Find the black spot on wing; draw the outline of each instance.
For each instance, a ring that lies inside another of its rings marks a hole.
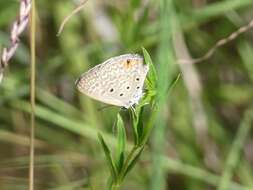
[[[82,78],[82,76],[78,78],[75,82],[75,85],[76,87]]]

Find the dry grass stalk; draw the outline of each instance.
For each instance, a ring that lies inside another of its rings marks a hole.
[[[3,48],[3,49],[0,62],[0,83],[4,75],[3,74],[4,70],[7,66],[9,61],[13,56],[14,55],[19,44],[19,38],[21,33],[23,32],[27,25],[29,20],[29,16],[31,8],[31,5],[32,1],[30,0],[20,0],[20,7],[19,14],[16,20],[13,24],[11,29],[10,42],[10,46],[8,47]]]
[[[60,26],[59,30],[57,34],[58,37],[62,32],[66,23],[67,23],[69,19],[77,13],[83,8],[85,4],[88,0],[82,0],[78,6],[68,15],[66,16]]]
[[[181,64],[194,64],[199,63],[203,61],[207,60],[214,54],[217,49],[236,39],[238,36],[246,32],[252,28],[253,28],[253,20],[251,20],[248,24],[241,27],[239,29],[232,33],[227,37],[221,39],[216,42],[214,46],[209,49],[207,53],[206,53],[201,57],[193,59],[180,59],[177,61]]]

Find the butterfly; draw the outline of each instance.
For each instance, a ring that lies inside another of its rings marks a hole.
[[[93,99],[112,105],[123,107],[127,109],[138,103],[143,95],[143,88],[145,79],[149,69],[148,65],[143,63],[143,57],[137,54],[126,54],[114,57],[113,57],[98,65],[94,67],[86,72],[82,74],[76,82],[76,86],[79,91]]]

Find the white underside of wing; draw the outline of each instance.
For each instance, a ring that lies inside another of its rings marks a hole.
[[[141,67],[138,63],[139,66],[135,66],[136,70],[131,70],[132,78],[128,76],[128,78],[126,68],[122,68],[117,66],[117,64],[122,63],[121,61],[129,58],[138,59],[140,64],[142,61],[142,57],[136,54],[126,54],[116,57],[112,58],[106,61],[101,64],[96,66],[85,73],[76,81],[76,85],[78,90],[89,97],[107,104],[128,108],[135,104],[137,104],[142,96],[143,91],[142,90],[144,83],[145,78],[148,71],[148,66]],[[127,82],[131,88],[128,87],[128,89],[136,88],[139,90],[130,91],[126,92],[126,89],[122,88],[123,87],[118,85],[120,81],[127,81]],[[136,73],[138,76],[138,87],[135,77]],[[112,89],[117,89],[109,93],[109,89]],[[126,78],[122,77],[126,72]],[[110,86],[112,81],[115,85]],[[108,78],[107,73],[110,73],[109,77]],[[118,77],[118,81],[114,79]]]
[[[102,96],[94,94],[89,94],[85,91],[84,91],[81,89],[78,90],[80,91],[87,96],[91,98],[107,104],[113,105],[117,106],[124,107],[128,108],[130,106],[125,105],[122,101],[115,99],[115,98],[104,95],[100,95]]]

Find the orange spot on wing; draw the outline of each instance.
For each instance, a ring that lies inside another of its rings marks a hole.
[[[123,61],[124,68],[129,69],[131,69],[134,65],[138,64],[138,60],[134,60],[128,59],[125,61]]]

